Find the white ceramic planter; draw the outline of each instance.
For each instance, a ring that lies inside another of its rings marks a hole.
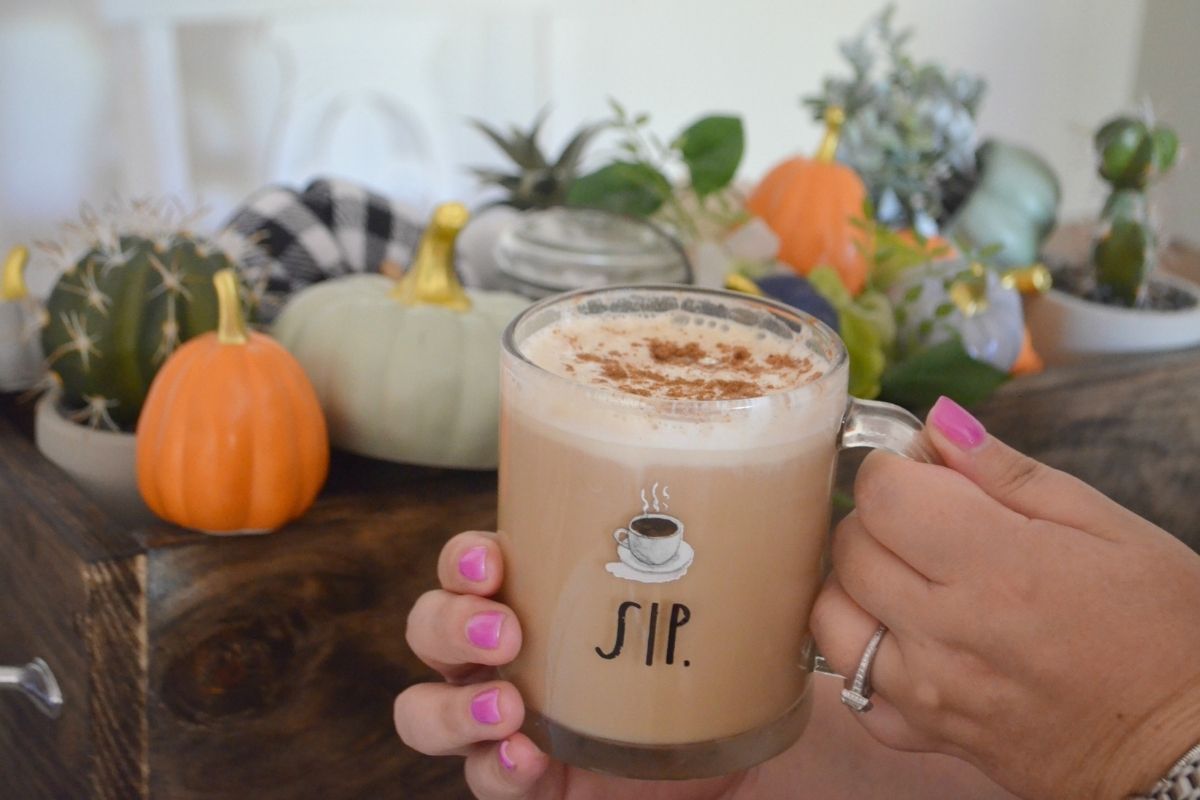
[[[1026,318],[1035,348],[1048,365],[1068,364],[1116,354],[1162,351],[1200,345],[1200,305],[1177,311],[1159,311],[1118,307],[1088,301],[1054,289],[1043,295],[1029,298],[1026,305]],[[1173,286],[1200,299],[1200,286],[1176,276],[1161,274],[1152,277],[1152,281]]]
[[[14,392],[26,390],[35,385],[43,373],[42,357],[36,316],[38,311],[35,305],[26,299],[0,301],[0,392]]]
[[[61,414],[58,391],[46,392],[37,405],[35,420],[35,438],[38,447],[45,457],[62,469],[93,499],[117,521],[133,527],[152,522],[156,519],[142,500],[138,491],[136,477],[136,436],[131,433],[118,433],[95,429],[70,421]]]

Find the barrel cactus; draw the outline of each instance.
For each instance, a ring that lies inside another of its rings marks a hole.
[[[1095,134],[1094,143],[1099,161],[1099,174],[1112,188],[1104,206],[1092,253],[1098,291],[1104,301],[1135,307],[1144,295],[1146,280],[1156,264],[1156,244],[1146,193],[1149,184],[1167,172],[1174,164],[1178,151],[1178,138],[1174,131],[1164,126],[1154,126],[1147,120],[1122,115],[1105,123]]]
[[[234,265],[234,259],[215,244],[184,230],[146,224],[145,214],[141,224],[122,229],[119,222],[103,223],[85,216],[85,225],[73,227],[83,238],[84,254],[66,267],[46,302],[46,323],[41,335],[48,368],[61,383],[63,412],[75,421],[113,430],[133,430],[150,385],[159,368],[182,342],[218,326],[218,305],[212,278],[218,271]],[[161,216],[148,215],[150,219],[162,224]]]

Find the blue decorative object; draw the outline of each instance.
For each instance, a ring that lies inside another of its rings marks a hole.
[[[776,274],[757,279],[756,283],[765,295],[812,315],[836,331],[838,330],[837,312],[821,295],[817,293],[808,280],[798,275]]]

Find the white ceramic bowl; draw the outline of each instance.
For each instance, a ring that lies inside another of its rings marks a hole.
[[[1160,311],[1119,307],[1084,300],[1067,293],[1052,289],[1046,294],[1029,298],[1026,303],[1026,318],[1035,348],[1049,365],[1073,363],[1115,354],[1163,351],[1200,345],[1200,305],[1178,311]],[[1151,281],[1172,286],[1200,299],[1200,286],[1182,278],[1167,274],[1157,274]]]

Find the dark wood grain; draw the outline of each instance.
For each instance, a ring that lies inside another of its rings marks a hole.
[[[495,526],[493,474],[438,473],[341,458],[334,487],[301,524],[278,534],[219,541],[186,532],[162,539],[150,555],[151,729],[152,796],[158,798],[416,798],[466,797],[459,759],[430,760],[402,747],[390,719],[392,700],[406,685],[433,677],[404,645],[404,622],[418,594],[436,585],[436,556],[445,539],[462,529]]]
[[[990,431],[1027,454],[1079,477],[1181,539],[1200,552],[1200,417],[1200,349],[1166,354],[1115,358],[1100,364],[1060,368],[1010,383],[976,411]]]
[[[87,620],[83,631],[89,663],[88,702],[92,751],[89,787],[94,800],[144,800],[149,797],[147,690],[148,650],[146,636],[146,555],[139,554],[129,557],[88,563],[84,569],[84,579],[88,597]]]
[[[67,702],[63,718],[51,722],[15,693],[0,694],[0,798],[211,799],[467,798],[459,759],[426,759],[398,742],[391,719],[392,699],[410,683],[435,677],[407,650],[403,633],[407,612],[421,592],[434,587],[436,556],[446,538],[465,528],[492,528],[495,523],[495,474],[424,470],[337,455],[332,479],[314,509],[300,522],[276,534],[254,537],[210,537],[164,526],[132,531],[115,528],[14,426],[0,416],[0,642],[0,664],[21,664],[38,655],[48,659],[62,683]],[[5,411],[20,419],[24,408],[10,404]]]
[[[87,595],[81,571],[84,561],[71,544],[79,539],[70,528],[87,518],[88,502],[70,487],[65,495],[79,504],[62,516],[49,512],[57,483],[28,442],[18,436],[7,422],[0,418],[0,664],[18,666],[42,656],[56,675],[67,703],[60,720],[48,720],[23,697],[13,692],[0,693],[0,798],[84,798],[92,753],[91,729],[87,706],[89,662],[81,631],[86,627]]]

